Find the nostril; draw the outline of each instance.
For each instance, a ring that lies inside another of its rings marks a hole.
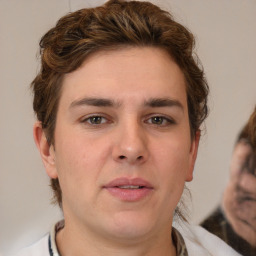
[[[126,156],[122,155],[118,157],[121,159],[125,159],[125,157]]]
[[[140,160],[144,157],[140,156],[136,159]]]

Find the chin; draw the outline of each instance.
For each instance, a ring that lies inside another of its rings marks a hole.
[[[109,232],[111,229],[113,235],[120,239],[124,239],[132,241],[135,238],[137,242],[139,238],[141,238],[146,237],[152,233],[153,233],[156,223],[155,223],[151,221],[155,218],[148,218],[144,215],[145,216],[141,216],[137,214],[133,214],[129,213],[121,214],[120,213],[115,215],[110,223],[112,223],[111,227],[109,227]]]

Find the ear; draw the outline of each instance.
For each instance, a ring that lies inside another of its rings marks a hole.
[[[53,145],[49,145],[48,141],[47,141],[45,133],[42,128],[41,122],[37,121],[34,125],[33,130],[34,140],[39,151],[44,165],[47,173],[50,178],[56,179],[58,176],[55,163],[55,153]]]
[[[193,175],[194,167],[197,156],[197,155],[199,144],[201,134],[200,130],[198,130],[195,135],[191,143],[190,153],[189,168],[187,173],[186,180],[188,182],[192,181],[193,177]]]

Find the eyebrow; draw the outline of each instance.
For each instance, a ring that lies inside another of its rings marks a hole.
[[[73,101],[70,105],[70,108],[72,108],[85,105],[91,106],[104,107],[116,107],[120,105],[118,102],[114,102],[113,100],[102,98],[84,98],[82,99]]]
[[[160,107],[178,107],[184,110],[184,108],[181,102],[177,100],[168,98],[153,98],[151,99],[150,99],[145,102],[145,106],[148,106],[153,108]]]
[[[91,106],[102,107],[118,107],[122,104],[121,103],[110,99],[100,98],[88,98],[86,97],[81,99],[73,101],[70,105],[70,108],[72,108],[85,105]],[[149,107],[155,108],[160,107],[178,107],[184,110],[184,108],[181,102],[177,100],[168,98],[152,98],[144,102],[144,106]]]

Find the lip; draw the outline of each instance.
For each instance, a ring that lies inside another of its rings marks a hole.
[[[143,199],[153,192],[153,188],[154,189],[151,183],[143,179],[139,178],[131,178],[133,179],[123,177],[115,179],[102,187],[105,189],[114,197],[122,201],[133,202],[139,201]],[[137,186],[140,188],[120,188],[123,186]]]

